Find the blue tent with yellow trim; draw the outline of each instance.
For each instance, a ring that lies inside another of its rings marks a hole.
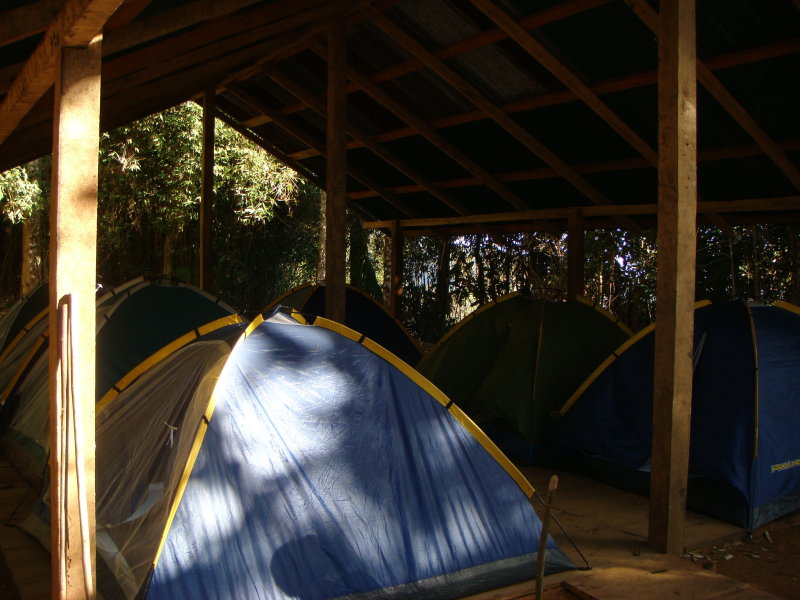
[[[771,306],[732,302],[715,304],[701,303],[695,311],[694,340],[694,365],[688,499],[689,508],[744,526],[751,530],[788,513],[800,510],[800,323],[800,308],[782,302]],[[579,389],[560,411],[564,418],[556,422],[550,440],[559,455],[597,475],[618,484],[645,492],[648,486],[648,469],[652,438],[652,408],[654,352],[654,327],[650,326],[621,347]]]

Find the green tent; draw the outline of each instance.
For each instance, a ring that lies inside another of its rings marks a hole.
[[[514,432],[532,444],[540,441],[550,411],[558,409],[592,371],[618,346],[631,336],[630,330],[607,312],[583,299],[566,302],[553,302],[515,293],[481,307],[452,328],[418,364],[417,370],[434,383],[480,425]]]

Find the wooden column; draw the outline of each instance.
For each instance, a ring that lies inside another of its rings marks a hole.
[[[202,156],[202,171],[200,221],[200,288],[211,293],[213,284],[212,235],[214,192],[214,172],[215,120],[215,90],[205,91],[203,98],[203,133]]]
[[[585,280],[585,237],[582,213],[578,210],[574,210],[570,212],[568,219],[568,237],[567,260],[568,264],[567,281],[567,296],[571,300],[584,294]]]
[[[99,36],[86,48],[63,48],[56,63],[51,218],[50,281],[50,330],[49,343],[51,415],[51,493],[52,597],[60,599],[95,598],[95,410],[95,313],[97,192],[99,132],[101,44]]]
[[[696,224],[697,195],[696,182],[696,137],[697,132],[696,93],[695,0],[662,0],[660,4],[659,59],[659,169],[657,282],[652,466],[650,496],[649,542],[652,547],[666,553],[682,553],[684,549],[684,524],[687,486],[692,384],[693,325],[695,290]]]
[[[390,312],[394,317],[401,318],[401,307],[400,298],[403,292],[402,284],[403,280],[403,234],[398,221],[393,221],[391,229],[391,269],[390,292]]]
[[[327,142],[326,217],[326,258],[325,297],[326,317],[344,324],[345,314],[346,240],[346,141],[347,106],[346,81],[346,21],[343,17],[332,21],[328,28]]]

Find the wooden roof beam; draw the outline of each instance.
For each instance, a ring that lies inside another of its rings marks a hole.
[[[724,55],[706,61],[706,65],[712,69],[723,69],[800,52],[800,38]],[[568,89],[532,97],[500,106],[501,110],[509,114],[575,101],[577,97]],[[589,89],[598,96],[656,84],[657,72],[639,73],[593,85]],[[482,111],[474,110],[465,113],[457,114],[431,121],[427,124],[435,130],[457,125],[483,120],[487,118]],[[387,141],[406,138],[418,134],[413,127],[405,127],[374,136],[377,141]],[[285,114],[290,114],[308,108],[303,103],[281,110]],[[312,151],[308,154],[294,153],[297,160],[314,155]]]
[[[800,191],[800,171],[773,140],[747,111],[725,87],[713,73],[711,69],[698,57],[697,62],[697,79],[742,128],[763,150],[793,185]],[[650,7],[646,0],[625,0],[626,3],[651,31],[658,34],[658,13]]]
[[[598,205],[579,207],[564,207],[514,212],[493,213],[455,217],[403,219],[399,221],[400,228],[423,228],[452,227],[462,225],[528,222],[547,219],[565,220],[577,210],[583,218],[589,219],[601,217],[632,216],[641,216],[656,215],[658,211],[657,203],[627,205]],[[710,201],[698,202],[698,213],[722,213],[779,212],[795,212],[800,210],[800,195],[776,198],[761,198],[726,201]],[[390,226],[391,221],[372,221],[363,223],[364,228],[373,229],[382,229]]]
[[[58,10],[63,5],[63,0],[41,0],[4,12],[0,23],[0,47],[10,44],[45,31],[57,14]]]
[[[53,84],[55,75],[55,63],[62,47],[85,47],[101,32],[105,23],[118,7],[122,0],[67,0],[45,32],[44,38],[36,48],[16,78],[0,106],[0,145],[4,142],[35,104]]]
[[[485,185],[490,188],[513,207],[524,211],[531,207],[494,176],[440,135],[426,122],[417,116],[390,95],[386,93],[368,77],[358,72],[352,68],[348,68],[348,76],[352,83],[361,89],[378,103],[392,112],[395,116],[404,121],[418,133],[424,137],[443,153]],[[313,43],[311,49],[320,54],[320,48],[317,43]]]
[[[592,202],[596,204],[610,204],[609,200],[600,192],[574,171],[567,164],[498,107],[467,81],[453,71],[405,32],[380,13],[371,10],[372,22],[403,48],[421,60],[445,81],[515,138],[525,147],[554,169]],[[621,226],[630,230],[639,231],[639,226],[628,217],[619,217]]]
[[[346,126],[348,134],[361,142],[364,146],[391,166],[408,177],[424,190],[436,198],[455,213],[463,215],[471,213],[468,209],[451,195],[443,190],[411,166],[387,149],[374,142],[368,135],[348,121]],[[307,104],[316,112],[323,117],[327,117],[327,109],[324,103],[302,86],[275,68],[267,66],[263,69],[265,74],[297,98]]]
[[[327,155],[324,143],[318,140],[284,116],[280,115],[247,92],[238,87],[230,86],[226,88],[226,93],[235,97],[237,101],[248,105],[258,112],[266,114],[278,126],[294,137],[306,144],[316,148],[323,157]],[[368,176],[348,164],[348,173],[366,186],[374,190],[389,203],[406,216],[412,216],[417,213],[411,206],[391,193],[386,191]]]

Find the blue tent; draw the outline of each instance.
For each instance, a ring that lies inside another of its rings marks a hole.
[[[147,599],[188,598],[452,598],[533,577],[541,525],[530,503],[533,490],[519,472],[451,402],[409,367],[364,336],[321,318],[314,327],[274,319],[254,322],[227,361],[199,431],[196,461],[187,467],[188,480],[179,498],[146,594]],[[550,539],[546,558],[549,571],[572,567]]]
[[[734,302],[699,306],[695,312],[695,345],[688,505],[693,509],[752,529],[800,508],[800,323],[800,309],[782,302],[773,307]],[[570,460],[620,484],[646,491],[651,448],[654,347],[653,326],[631,339],[604,363],[604,369],[592,375],[561,410],[563,421],[557,423],[550,441],[560,454],[571,456]]]

